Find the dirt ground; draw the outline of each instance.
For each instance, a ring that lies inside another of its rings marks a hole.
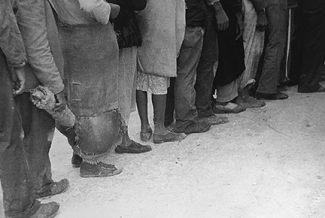
[[[60,133],[56,132],[51,153],[53,179],[69,178],[71,184],[66,193],[44,200],[44,202],[54,200],[62,205],[56,218],[199,218],[325,218],[325,94],[298,94],[295,86],[288,91],[290,98],[284,101],[269,101],[265,107],[260,109],[251,109],[236,115],[228,115],[230,122],[223,125],[214,126],[207,133],[190,135],[180,143],[168,143],[157,145],[150,143],[154,149],[149,153],[134,155],[121,155],[113,154],[105,161],[125,168],[120,175],[107,178],[91,178],[86,179],[79,177],[79,170],[71,167],[70,160],[72,152],[65,139]],[[139,141],[140,124],[137,113],[132,113],[130,123],[130,137]],[[0,218],[4,209],[0,208]]]

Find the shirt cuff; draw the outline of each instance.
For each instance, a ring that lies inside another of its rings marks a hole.
[[[64,88],[64,84],[61,82],[57,83],[59,84],[55,84],[55,86],[51,85],[46,86],[49,88],[50,92],[51,91],[55,94],[57,94],[61,92]]]

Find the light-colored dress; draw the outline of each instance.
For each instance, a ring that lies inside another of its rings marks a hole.
[[[167,89],[169,86],[169,77],[176,77],[177,65],[177,56],[184,37],[185,29],[185,4],[184,0],[167,0],[163,1],[157,0],[148,0],[146,9],[142,11],[138,14],[138,20],[143,40],[143,44],[139,49],[137,88],[137,90],[145,91],[159,95],[167,94]]]

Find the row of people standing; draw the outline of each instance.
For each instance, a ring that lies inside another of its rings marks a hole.
[[[184,102],[190,102],[190,98],[175,100],[175,104],[183,105],[182,111],[176,109],[175,117],[177,127],[177,120],[181,120],[180,115],[186,113],[189,119],[189,114],[194,114],[195,108],[198,112],[200,118],[204,118],[212,124],[216,121],[215,115],[208,116],[207,108],[211,107],[211,101],[207,100],[216,93],[216,97],[212,97],[212,111],[218,114],[243,112],[246,108],[255,108],[265,106],[265,100],[286,100],[289,96],[281,91],[281,85],[295,85],[299,83],[297,91],[301,93],[312,92],[323,92],[324,88],[319,83],[324,72],[324,48],[322,39],[325,26],[322,20],[324,3],[292,0],[288,1],[271,0],[201,1],[186,1],[187,5],[195,5],[195,8],[187,7],[187,14],[196,15],[195,20],[203,19],[202,14],[206,13],[205,24],[197,25],[204,28],[204,39],[198,66],[194,66],[194,79],[195,77],[194,94],[192,85],[181,95],[178,91],[170,96],[176,96],[180,95],[184,97],[190,93],[195,99],[195,103],[191,102],[186,109]],[[202,85],[211,88],[211,80],[214,80],[212,94],[207,90],[201,92]],[[182,69],[178,68],[177,77],[171,80],[181,81]],[[191,17],[187,16],[187,29],[192,26]],[[171,122],[172,113],[167,111],[167,124]],[[181,83],[171,84],[171,91]],[[292,36],[294,32],[299,36],[299,40]],[[192,59],[197,52],[193,50]],[[183,88],[191,82],[184,83]],[[224,119],[219,117],[220,124]],[[186,132],[183,130],[175,130],[179,132]],[[298,24],[298,31],[294,30]],[[202,103],[206,106],[202,110]],[[169,102],[167,98],[167,110]],[[205,2],[206,8],[202,7]],[[202,5],[199,10],[198,4]],[[186,43],[186,33],[184,43]],[[208,70],[212,73],[207,74]],[[179,60],[182,54],[181,50]]]
[[[176,60],[177,64],[176,77],[171,78],[170,85],[167,94],[167,105],[165,113],[165,126],[174,133],[200,133],[209,130],[210,126],[228,122],[227,117],[220,117],[215,114],[230,113],[237,113],[243,111],[248,107],[261,107],[265,105],[265,101],[257,100],[247,94],[254,83],[258,60],[262,52],[263,35],[256,32],[268,29],[267,33],[273,37],[266,49],[266,55],[264,59],[262,75],[257,94],[259,99],[272,99],[276,96],[282,98],[288,98],[285,94],[277,92],[277,77],[275,68],[280,68],[279,64],[281,59],[278,55],[279,50],[283,47],[280,41],[280,28],[268,25],[266,18],[268,11],[277,19],[281,19],[280,15],[285,13],[286,4],[281,1],[266,2],[254,1],[244,1],[245,5],[244,10],[252,14],[249,20],[245,20],[242,13],[243,5],[242,0],[226,1],[213,0],[209,1],[201,0],[186,0],[186,25],[184,37]],[[151,56],[143,61],[157,62],[162,57]],[[216,90],[217,96],[215,101],[212,97]],[[270,81],[276,80],[275,89]],[[250,63],[250,68],[245,68],[246,63]],[[159,38],[153,37],[158,45]],[[250,43],[245,47],[244,42]],[[274,24],[280,20],[273,20]],[[141,53],[138,59],[142,60]],[[150,61],[154,57],[156,61]],[[245,60],[245,50],[247,55]],[[267,78],[264,82],[262,78]]]
[[[1,104],[1,123],[6,125],[1,130],[1,181],[4,193],[5,213],[7,217],[53,217],[59,207],[57,203],[41,204],[35,199],[61,193],[68,189],[69,183],[66,179],[56,182],[52,180],[48,154],[54,129],[54,120],[44,111],[38,109],[28,101],[28,93],[21,94],[24,82],[21,70],[26,61],[39,82],[53,90],[58,102],[58,110],[64,105],[63,86],[59,73],[65,71],[63,78],[68,95],[68,104],[78,120],[74,128],[67,128],[57,124],[57,128],[66,135],[73,150],[73,163],[80,171],[81,177],[105,177],[119,174],[122,170],[103,162],[112,148],[118,153],[140,153],[150,151],[152,147],[132,141],[128,135],[128,120],[132,106],[133,87],[137,87],[136,100],[141,122],[140,139],[148,142],[152,136],[154,144],[184,139],[185,134],[206,132],[213,125],[229,122],[227,118],[214,115],[220,113],[240,112],[249,107],[262,107],[265,103],[261,99],[271,100],[284,99],[288,96],[278,91],[279,67],[285,42],[285,23],[281,16],[286,13],[286,2],[277,0],[226,1],[220,0],[183,0],[163,2],[151,0],[147,2],[132,0],[106,2],[99,0],[50,1],[52,9],[47,1],[17,1],[17,18],[13,15],[11,1],[1,0],[1,52],[1,74],[3,83],[1,97],[6,104]],[[323,68],[324,54],[324,3],[320,0],[310,2],[300,1],[304,27],[309,27],[304,37],[304,46],[303,67],[300,92],[323,91],[318,80]],[[265,54],[262,59],[262,70],[255,99],[247,94],[254,82],[257,61],[263,50],[261,33],[266,30]],[[152,93],[154,112],[154,130],[149,126],[147,104],[147,93]],[[10,65],[19,88],[14,93],[19,95],[14,98],[11,94]],[[60,35],[60,42],[48,46],[48,39]],[[56,16],[59,32],[48,33],[55,25],[52,10]],[[61,44],[63,56],[52,57]],[[22,143],[29,150],[28,159],[22,149]],[[217,101],[210,101],[216,89]],[[110,23],[109,19],[114,20],[114,29]],[[141,10],[146,9],[136,15],[135,11]],[[64,60],[64,71],[60,64]],[[129,31],[125,31],[125,26],[129,26]],[[245,10],[241,13],[242,3]]]
[[[98,5],[90,12],[80,12],[77,3],[64,3],[52,0],[52,4],[58,16],[66,73],[69,86],[69,104],[78,121],[71,136],[60,128],[63,133],[67,135],[74,151],[73,165],[79,167],[81,176],[86,177],[116,175],[122,171],[113,165],[106,165],[102,161],[114,146],[117,153],[140,153],[150,151],[152,147],[135,142],[129,138],[127,127],[132,105],[132,97],[134,92],[141,124],[140,139],[145,142],[153,138],[154,143],[182,140],[186,134],[207,132],[211,126],[228,122],[228,118],[215,114],[238,113],[250,108],[264,107],[266,100],[279,100],[288,98],[288,95],[278,90],[281,65],[284,58],[284,52],[287,35],[287,1],[271,0],[194,0],[162,2],[156,1],[108,1],[97,1]],[[100,28],[108,28],[97,23],[109,24],[106,13],[98,9],[99,5],[110,5],[112,17],[115,33],[111,29],[105,33]],[[152,130],[148,117],[148,93],[152,94],[154,131]],[[73,13],[88,19],[87,26],[79,34],[80,24],[84,24],[83,18],[76,23],[76,16],[69,18]],[[103,44],[108,45],[106,52],[110,58],[98,56],[99,51],[104,49]],[[95,65],[89,57],[91,51],[93,57],[102,57]],[[249,94],[256,82],[255,98]],[[90,79],[89,72],[101,75]],[[116,45],[115,35],[116,33],[119,50],[113,49]],[[99,37],[96,41],[92,35]]]
[[[66,135],[75,153],[82,157],[80,172],[81,177],[102,177],[116,175],[122,171],[113,165],[107,164],[101,161],[106,157],[113,145],[117,145],[115,149],[116,153],[139,153],[151,150],[150,146],[141,145],[129,139],[127,130],[128,108],[118,96],[123,89],[118,89],[118,77],[130,71],[119,68],[120,64],[125,67],[130,67],[130,60],[135,61],[134,49],[119,51],[116,35],[108,19],[115,19],[121,10],[119,5],[93,0],[58,1],[36,0],[21,1],[1,0],[0,5],[0,12],[1,90],[0,94],[1,102],[0,154],[1,180],[5,217],[16,218],[41,218],[54,217],[60,207],[57,202],[40,203],[39,198],[48,197],[65,192],[69,186],[69,180],[63,179],[57,183],[52,180],[51,168],[49,153],[54,133],[55,126]],[[57,102],[55,109],[58,113],[66,106],[65,96],[67,92],[68,105],[76,116],[77,123],[72,129],[55,122],[51,115],[35,106],[30,100],[30,90],[39,85],[46,86],[54,95]],[[139,3],[135,11],[145,7],[145,3]],[[124,88],[132,85],[124,84]]]

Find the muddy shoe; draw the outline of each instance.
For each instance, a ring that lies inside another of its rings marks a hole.
[[[167,127],[166,127],[169,131],[177,133],[183,133],[187,134],[198,133],[202,133],[206,132],[210,129],[211,125],[211,124],[205,121],[201,121],[193,124],[183,129],[178,128],[176,125],[177,124],[173,124]]]
[[[35,214],[29,217],[30,218],[54,218],[57,213],[59,209],[60,205],[58,203],[54,202],[48,202],[50,203],[41,204],[39,209],[37,210]]]
[[[41,198],[48,197],[59,194],[63,193],[68,189],[69,185],[69,180],[65,179],[60,180],[62,181],[57,182],[53,182],[51,185],[50,189],[44,192],[40,193],[36,193],[36,198]]]
[[[287,94],[280,92],[278,92],[275,94],[262,93],[256,92],[256,98],[259,100],[284,100],[288,98],[289,96]]]
[[[82,158],[78,155],[77,154],[73,154],[72,158],[71,159],[71,163],[74,168],[79,168],[82,162]]]
[[[246,110],[246,108],[240,105],[238,105],[233,103],[230,102],[226,103],[215,103],[213,107],[213,110],[215,114],[223,114],[234,113],[238,113],[242,112]]]
[[[236,102],[237,105],[240,105],[246,108],[257,108],[264,107],[266,104],[264,100],[259,100],[255,98],[251,97],[253,96],[245,95],[247,96],[241,96],[237,97]]]
[[[131,139],[131,144],[127,146],[119,145],[115,148],[115,152],[120,154],[125,153],[134,153],[134,154],[138,153],[142,153],[147,152],[152,150],[151,146],[147,145],[143,145],[132,140]]]
[[[212,125],[216,125],[228,123],[229,122],[228,117],[223,116],[211,115],[211,116],[199,118],[199,122],[204,122],[208,123]]]
[[[118,169],[113,165],[100,162],[96,164],[91,164],[86,162],[82,162],[80,168],[80,176],[85,178],[94,177],[107,177],[116,175],[122,172],[122,169]]]
[[[168,132],[167,134],[153,134],[153,142],[156,144],[158,144],[166,142],[179,141],[183,140],[186,136],[185,134],[181,133]]]

